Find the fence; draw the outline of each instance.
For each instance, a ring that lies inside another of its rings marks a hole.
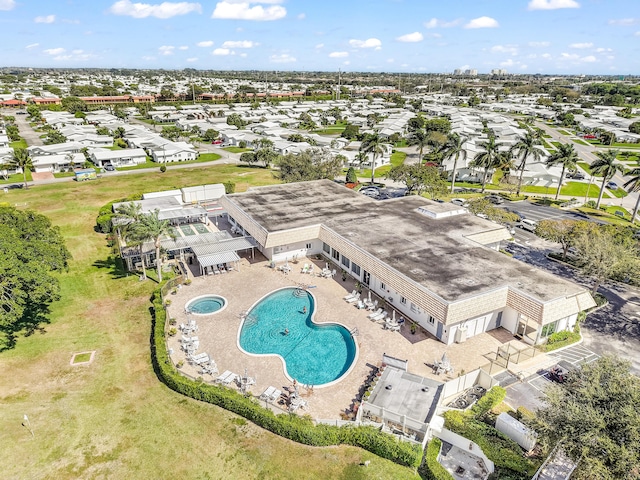
[[[491,378],[488,372],[478,369],[458,377],[445,383],[442,394],[442,398],[448,398],[466,390],[478,384],[488,390],[498,382]]]

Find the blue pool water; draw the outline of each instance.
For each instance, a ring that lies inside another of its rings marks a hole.
[[[195,298],[188,303],[185,308],[189,312],[202,315],[211,314],[223,309],[226,305],[226,300],[222,297],[214,295],[207,295]]]
[[[348,330],[342,326],[335,324],[317,325],[311,321],[315,308],[313,295],[305,291],[293,288],[285,288],[274,292],[260,300],[248,313],[241,327],[239,338],[239,344],[246,352],[256,354],[277,354],[283,358],[288,375],[302,384],[318,386],[335,381],[348,371],[355,359],[356,353],[355,343]]]

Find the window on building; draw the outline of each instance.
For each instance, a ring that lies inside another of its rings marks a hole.
[[[323,244],[323,251],[328,254],[332,253],[331,252],[331,248],[328,244],[324,243]]]
[[[428,322],[432,325],[436,324],[435,323],[435,318],[430,315],[429,316]]]
[[[381,290],[386,291],[386,287],[385,283],[381,282],[380,285]]]
[[[406,305],[407,301],[406,298],[401,296],[400,301],[402,304]]]
[[[312,245],[311,243],[307,243],[306,245],[306,249],[308,250],[312,249]]]
[[[557,325],[557,321],[550,323],[543,326],[541,332],[541,337],[547,337],[556,332]]]
[[[342,257],[342,262],[341,260],[342,265],[346,267],[348,269],[350,265],[350,261],[347,257],[343,256]]]
[[[351,265],[351,269],[353,273],[357,276],[360,276],[360,266],[352,262]]]
[[[333,249],[332,250],[332,257],[337,261],[341,260],[340,259],[340,254],[337,250]]]

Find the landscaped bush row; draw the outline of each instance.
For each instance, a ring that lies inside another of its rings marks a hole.
[[[360,447],[382,457],[406,466],[417,467],[421,461],[422,450],[418,445],[402,442],[393,436],[379,432],[376,428],[363,426],[353,427],[338,427],[327,425],[314,425],[311,419],[294,415],[282,414],[276,415],[271,410],[264,408],[252,397],[246,397],[233,390],[220,386],[207,384],[191,380],[182,375],[176,370],[168,356],[166,347],[164,334],[166,316],[158,288],[153,297],[154,311],[152,329],[152,360],[158,376],[169,388],[194,399],[214,404],[248,419],[257,425],[281,436],[300,443],[315,446],[324,446],[344,444]]]
[[[477,419],[481,418],[488,412],[500,404],[506,396],[506,390],[499,386],[494,386],[481,398],[473,406],[470,410],[470,413]]]
[[[496,466],[510,470],[520,475],[522,479],[529,478],[535,470],[535,465],[523,457],[521,449],[519,445],[494,428],[462,412],[452,410],[444,413],[446,428],[476,443],[488,458],[493,461]]]
[[[544,346],[544,350],[547,352],[555,350],[577,342],[581,339],[578,324],[574,330],[575,331],[561,331],[554,333],[548,337],[547,342]]]
[[[453,480],[452,475],[438,462],[437,458],[442,444],[441,440],[437,438],[433,438],[429,443],[426,450],[425,467],[427,468],[421,468],[420,472],[422,477],[427,480]]]

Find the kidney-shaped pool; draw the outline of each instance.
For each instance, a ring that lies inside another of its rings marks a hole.
[[[347,374],[354,363],[357,355],[357,346],[349,331],[341,325],[334,323],[315,324],[313,320],[316,309],[315,297],[306,290],[290,287],[277,290],[265,296],[254,305],[245,317],[238,334],[238,345],[247,353],[257,355],[277,355],[283,360],[286,374],[300,383],[317,387],[327,386],[338,381]]]

